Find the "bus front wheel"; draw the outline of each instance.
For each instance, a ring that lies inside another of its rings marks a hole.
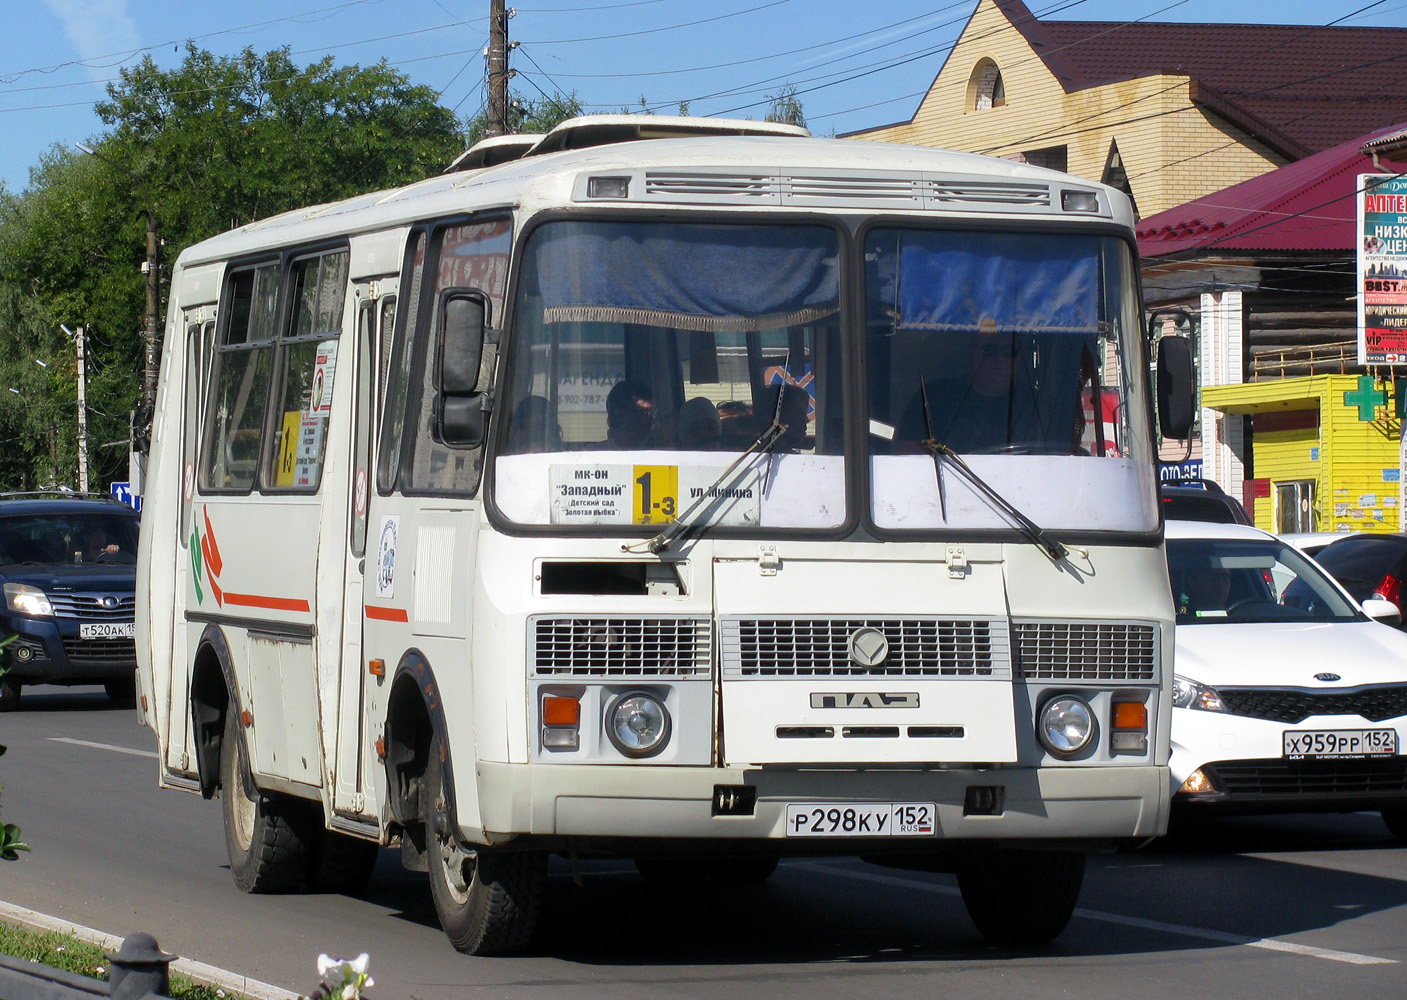
[[[546,879],[546,855],[540,852],[504,852],[483,848],[471,849],[459,843],[444,787],[444,771],[441,738],[436,736],[431,745],[422,798],[425,810],[426,850],[432,899],[441,925],[455,950],[472,955],[497,955],[521,951],[528,945],[540,911]]]
[[[309,848],[314,833],[307,804],[294,798],[262,791],[254,784],[234,708],[227,712],[220,752],[221,795],[227,852],[233,877],[238,888],[247,893],[280,893],[303,891],[306,887],[309,862]]]
[[[963,901],[971,919],[984,937],[996,944],[1026,946],[1048,943],[1064,930],[1074,912],[1082,884],[1085,868],[1085,855],[1081,852],[1014,849],[983,851],[966,860],[958,869],[957,879]]]

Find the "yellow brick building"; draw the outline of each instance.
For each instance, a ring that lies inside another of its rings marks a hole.
[[[1371,60],[1398,56],[1407,46],[1407,29],[1309,28],[1305,26],[1040,21],[1020,0],[981,0],[910,120],[849,134],[849,138],[930,145],[1019,159],[1111,184],[1130,193],[1141,216],[1153,215],[1280,166],[1407,116],[1407,81],[1385,87]]]
[[[1367,375],[1321,375],[1238,384],[1202,387],[1202,405],[1211,409],[1249,417],[1254,445],[1254,477],[1245,481],[1244,500],[1257,526],[1270,531],[1398,531],[1401,524],[1399,469],[1400,420],[1395,416],[1389,387]]]

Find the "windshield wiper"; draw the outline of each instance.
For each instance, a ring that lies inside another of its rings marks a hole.
[[[707,502],[717,499],[715,492],[749,457],[758,454],[769,455],[788,426],[781,422],[782,402],[785,394],[783,385],[780,389],[771,422],[754,440],[700,495],[689,508],[657,535],[647,541],[646,546],[653,554],[665,553],[673,542],[698,525],[691,519],[696,510]],[[628,550],[635,546],[622,546]]]
[[[1061,543],[1050,536],[971,469],[957,452],[937,440],[934,435],[925,378],[920,376],[921,397],[926,437],[916,444],[934,459],[941,516],[947,521],[943,471],[944,459],[971,486],[976,493],[1009,519],[1020,533],[1043,551],[1055,562],[1067,557],[1070,551]]]

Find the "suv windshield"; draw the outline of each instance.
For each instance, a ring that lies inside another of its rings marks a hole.
[[[139,521],[136,517],[105,511],[101,512],[32,513],[25,515],[0,517],[0,565],[44,565],[104,563],[133,564],[136,560]]]
[[[503,415],[494,499],[508,517],[527,524],[666,525],[698,504],[691,520],[736,526],[833,527],[845,521],[844,431],[839,313],[839,243],[835,231],[822,226],[560,221],[535,228],[523,251],[507,391],[498,408]],[[755,447],[775,422],[785,428]],[[723,475],[751,447],[755,452]]]
[[[1340,593],[1313,562],[1293,547],[1274,540],[1220,539],[1168,539],[1167,548],[1170,581],[1177,610],[1177,625],[1240,622],[1314,622],[1360,620],[1362,616]]]

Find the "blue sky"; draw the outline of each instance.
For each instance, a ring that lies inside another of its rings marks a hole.
[[[845,131],[909,118],[977,0],[579,0],[507,0],[518,12],[510,23],[510,38],[521,42],[510,62],[519,74],[512,87],[528,97],[575,90],[589,110],[636,108],[642,96],[659,113],[670,113],[685,99],[692,113],[761,118],[769,97],[789,82],[797,87],[813,132]],[[382,58],[440,94],[442,103],[466,117],[480,110],[489,0],[41,0],[4,0],[9,13],[0,36],[0,181],[14,192],[26,188],[30,169],[49,148],[100,137],[103,127],[91,108],[121,69],[148,53],[163,67],[179,64],[185,40],[219,54],[289,46],[301,65],[330,54],[342,64],[371,64]],[[1111,0],[1026,0],[1032,11],[1049,19],[1284,23],[1407,26],[1407,0]]]

